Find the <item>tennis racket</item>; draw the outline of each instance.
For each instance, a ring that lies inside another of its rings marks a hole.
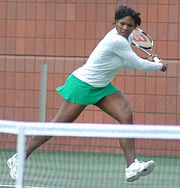
[[[150,56],[152,56],[156,53],[154,53],[152,47],[153,49],[153,41],[151,37],[141,29],[139,28],[137,28],[133,30],[132,35],[132,44],[136,46],[136,47],[140,49],[144,52]],[[161,61],[160,60],[158,57],[154,57],[154,61],[157,62]]]

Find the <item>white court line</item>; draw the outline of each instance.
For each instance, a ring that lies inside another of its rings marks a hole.
[[[14,187],[15,188],[17,186],[15,185],[0,185],[0,187]],[[24,188],[46,188],[44,187],[34,187],[28,186],[24,186]]]

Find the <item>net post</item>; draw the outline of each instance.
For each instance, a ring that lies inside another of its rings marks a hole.
[[[41,84],[40,99],[40,109],[39,120],[40,122],[44,122],[45,121],[46,113],[46,102],[47,86],[47,64],[42,64],[41,69]]]
[[[17,188],[23,188],[24,186],[24,174],[25,158],[25,144],[26,140],[25,137],[24,128],[19,128],[18,132],[17,145],[18,162],[17,180],[16,184]]]

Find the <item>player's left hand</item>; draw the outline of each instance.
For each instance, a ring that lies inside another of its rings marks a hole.
[[[153,55],[148,57],[148,60],[153,62],[155,57],[157,57],[157,55],[155,54]]]

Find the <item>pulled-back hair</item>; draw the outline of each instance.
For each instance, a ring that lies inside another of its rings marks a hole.
[[[132,19],[134,20],[136,27],[137,25],[140,26],[141,22],[140,14],[141,13],[137,12],[131,8],[126,5],[121,5],[116,9],[115,14],[115,22],[123,18],[128,16],[132,17]]]

